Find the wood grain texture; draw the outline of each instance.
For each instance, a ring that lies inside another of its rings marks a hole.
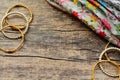
[[[108,42],[103,39],[102,39],[83,24],[78,20],[72,17],[53,8],[49,5],[47,4],[45,0],[1,0],[0,5],[0,20],[4,15],[4,14],[8,7],[9,7],[14,4],[19,3],[23,3],[29,6],[32,11],[33,11],[34,17],[33,21],[30,25],[30,28],[28,32],[25,36],[26,36],[25,45],[18,51],[13,54],[10,55],[0,51],[0,80],[91,80],[91,71],[93,64],[97,61],[100,54],[104,47],[107,43]],[[0,46],[7,47],[7,48],[11,47],[15,47],[18,42],[19,41],[13,41],[8,39],[4,39],[4,38],[1,33],[0,36]],[[96,71],[96,76],[97,80],[118,80],[114,78],[110,78],[104,75],[98,68]],[[21,11],[25,12],[25,9]]]

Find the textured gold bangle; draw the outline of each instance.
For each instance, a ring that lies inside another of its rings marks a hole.
[[[30,18],[28,20],[29,23],[32,22],[33,18],[33,14],[29,7],[23,4],[16,4],[14,5],[7,10],[5,14],[8,14],[13,8],[18,7],[22,7],[28,10],[30,15]],[[7,24],[8,22],[8,20],[6,19]]]
[[[119,80],[120,80],[120,68],[118,64],[112,61],[108,60],[100,60],[102,61],[98,61],[93,67],[92,72],[92,80],[95,80],[95,70],[98,65],[100,65],[100,63],[106,62],[110,63],[118,68],[118,73],[119,75],[118,76]]]
[[[7,14],[2,18],[1,25],[1,30],[4,26],[4,19],[8,17],[9,15],[14,14],[18,15],[18,14],[22,16],[22,18],[23,16],[26,21],[26,26],[23,32],[23,34],[26,34],[27,30],[28,32],[29,23],[26,16],[22,13],[20,12],[11,12]],[[5,36],[8,38],[12,39],[16,39],[22,37],[20,36],[14,37],[8,36],[2,29],[2,32],[4,35]]]
[[[101,54],[99,58],[99,61],[101,61],[103,56],[108,54],[106,52],[108,51],[115,50],[120,52],[120,49],[115,47],[111,47],[106,49],[101,53]],[[120,75],[114,75],[109,73],[105,71],[104,70],[102,66],[103,65],[99,65],[101,70],[102,70],[102,72],[111,77],[118,77]],[[110,57],[109,59],[107,55],[107,60],[111,61],[110,60]],[[116,64],[117,64],[117,63],[116,62]],[[119,65],[119,64],[118,63],[118,65]]]
[[[6,28],[9,27],[17,29],[20,33],[21,35],[21,41],[19,45],[17,47],[10,50],[4,48],[0,48],[0,50],[1,50],[7,53],[12,53],[16,51],[22,47],[24,43],[24,35],[22,31],[17,27],[12,25],[8,25],[4,27],[0,30],[1,31],[2,31]]]

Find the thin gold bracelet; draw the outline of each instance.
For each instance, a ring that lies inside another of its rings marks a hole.
[[[118,73],[119,75],[118,76],[119,80],[120,80],[120,68],[118,64],[112,61],[108,60],[100,60],[102,61],[98,61],[93,67],[92,72],[92,80],[95,80],[95,70],[97,66],[101,63],[106,62],[110,63],[118,68]]]
[[[18,15],[18,14],[22,16],[22,18],[23,16],[26,21],[26,26],[23,32],[23,34],[26,34],[28,30],[29,24],[29,23],[26,16],[22,13],[20,12],[11,12],[7,14],[2,18],[1,25],[1,30],[4,26],[4,19],[8,17],[10,15],[14,14]],[[3,35],[8,38],[11,39],[16,39],[21,37],[22,36],[13,37],[9,36],[2,30]]]
[[[4,27],[0,30],[2,32],[4,29],[8,27],[15,28],[20,32],[21,36],[21,41],[17,47],[10,50],[4,48],[0,48],[0,50],[2,50],[4,52],[8,53],[12,53],[16,51],[22,47],[24,43],[24,38],[25,40],[24,35],[24,33],[17,27],[12,25],[8,25]]]
[[[9,8],[8,9],[5,14],[8,14],[13,8],[18,7],[22,7],[28,10],[29,14],[30,14],[30,18],[28,20],[29,23],[32,22],[33,18],[33,14],[29,7],[23,4],[16,4],[11,7]],[[8,19],[7,21],[7,17],[5,21],[9,24]]]
[[[107,54],[106,52],[108,51],[115,50],[120,52],[120,49],[115,47],[111,47],[106,49],[105,49],[101,54],[99,58],[99,61],[101,61],[104,55],[108,55]],[[111,77],[118,77],[120,75],[114,75],[109,73],[105,71],[104,70],[102,66],[103,65],[99,65],[101,70],[102,70],[102,72]],[[107,60],[111,61],[109,57],[107,56]],[[117,63],[116,62],[116,64],[117,64]],[[119,65],[119,64],[118,63],[118,65]]]

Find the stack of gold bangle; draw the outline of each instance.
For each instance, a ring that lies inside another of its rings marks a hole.
[[[111,58],[110,60],[110,56],[109,58],[108,53],[112,51],[116,51],[120,53],[120,49],[115,47],[110,47],[108,48],[106,47],[104,51],[100,54],[99,61],[93,66],[92,73],[92,80],[95,80],[95,70],[97,66],[99,66],[103,73],[110,77],[117,78],[119,79],[117,80],[120,80],[120,64],[114,61],[113,62]],[[116,74],[112,74],[110,73],[105,71],[102,64],[100,63],[108,63],[116,67],[117,69],[117,74],[115,75]],[[104,55],[106,59],[103,59],[103,57]],[[107,46],[110,44],[108,42]]]
[[[26,5],[22,4],[16,4],[14,5],[7,10],[4,17],[2,18],[0,31],[2,32],[4,36],[10,39],[16,39],[21,38],[21,41],[18,46],[10,50],[3,48],[0,47],[0,51],[1,50],[7,53],[12,53],[16,51],[22,47],[24,43],[25,38],[25,34],[27,33],[29,26],[30,23],[32,22],[33,16],[32,12]],[[25,25],[16,25],[9,23],[8,18],[8,16],[12,15],[12,14],[21,16],[25,19],[26,23]],[[15,30],[20,32],[21,36],[13,37],[9,35],[6,34],[4,30],[7,28],[8,27],[9,27]],[[17,8],[15,7],[22,7],[28,10],[30,15],[30,18],[27,18],[26,15],[20,12],[16,11],[12,11],[13,8]]]

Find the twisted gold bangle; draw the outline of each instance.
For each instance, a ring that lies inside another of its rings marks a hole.
[[[14,5],[7,10],[5,14],[8,14],[13,8],[18,7],[22,7],[28,10],[30,15],[30,18],[28,20],[29,23],[32,22],[33,18],[33,14],[31,10],[30,11],[29,7],[23,4],[16,4]],[[7,24],[8,22],[8,20],[6,19]]]
[[[98,61],[93,67],[92,72],[92,80],[95,80],[95,69],[98,65],[99,64],[104,62],[108,62],[117,67],[118,69],[118,73],[119,75],[118,76],[119,80],[120,80],[120,68],[118,64],[112,61],[108,60],[100,60],[102,61]]]
[[[12,25],[8,25],[4,27],[0,30],[2,32],[5,28],[9,27],[17,29],[20,33],[21,35],[21,41],[19,45],[17,47],[10,50],[2,48],[0,48],[0,50],[1,50],[7,53],[12,53],[16,51],[22,47],[24,43],[24,35],[22,31],[17,27]]]
[[[101,54],[99,58],[99,61],[101,61],[103,56],[108,54],[106,52],[108,51],[115,50],[120,52],[120,49],[115,47],[111,47],[106,49],[101,53]],[[111,77],[118,77],[120,75],[114,75],[109,73],[105,71],[104,70],[102,66],[103,65],[99,65],[101,70],[102,70],[102,72]],[[110,60],[110,57],[109,59],[107,55],[107,60],[111,61]],[[117,63],[116,62],[116,64],[117,64]],[[119,64],[118,63],[118,65],[119,65]]]
[[[29,23],[26,16],[22,13],[20,12],[11,12],[7,14],[2,18],[1,25],[1,29],[3,28],[4,24],[4,19],[6,19],[9,15],[14,14],[18,14],[22,16],[22,18],[23,16],[26,21],[26,26],[23,32],[23,34],[26,34],[27,30],[28,32]],[[22,36],[14,37],[9,36],[2,30],[2,34],[3,33],[5,37],[12,39],[16,39],[21,37]],[[13,26],[13,28],[14,28],[14,27]]]

